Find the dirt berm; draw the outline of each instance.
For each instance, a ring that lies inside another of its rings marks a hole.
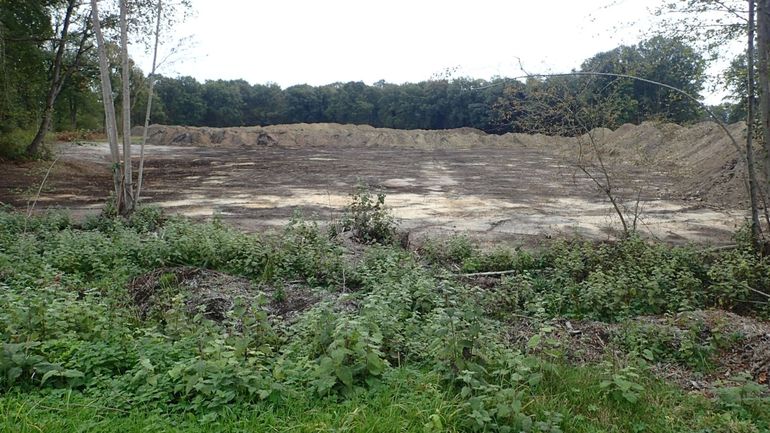
[[[667,172],[680,179],[678,189],[683,198],[704,201],[716,206],[745,207],[745,172],[739,152],[725,132],[714,123],[706,122],[686,127],[673,124],[646,122],[639,125],[626,124],[613,131],[608,129],[597,129],[581,137],[557,137],[538,134],[518,134],[492,135],[470,128],[447,130],[398,130],[357,125],[325,124],[302,124],[247,127],[217,128],[152,125],[149,129],[148,144],[177,146],[234,147],[277,146],[289,148],[310,146],[393,147],[454,147],[465,148],[498,146],[505,147],[529,147],[547,149],[568,158],[573,158],[579,147],[589,155],[592,148],[597,148],[606,158]],[[737,123],[727,127],[739,144],[744,140],[745,124]],[[141,135],[142,127],[133,130],[135,135]]]

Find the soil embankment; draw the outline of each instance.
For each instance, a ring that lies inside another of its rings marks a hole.
[[[278,125],[262,127],[213,128],[154,125],[149,128],[149,143],[154,145],[244,148],[263,146],[278,146],[290,148],[309,146],[380,147],[457,148],[501,147],[545,149],[556,153],[564,159],[573,159],[582,145],[584,153],[592,148],[591,138],[604,156],[614,162],[614,167],[628,163],[654,169],[663,169],[680,178],[678,191],[682,198],[708,202],[713,205],[728,207],[744,207],[746,203],[743,180],[745,172],[742,168],[740,155],[727,134],[712,121],[685,127],[673,124],[646,122],[640,125],[625,124],[616,130],[600,129],[592,131],[591,137],[556,137],[537,134],[516,134],[492,135],[470,128],[447,130],[398,130],[359,125],[317,124]],[[742,122],[727,127],[739,144],[744,140],[745,126]],[[135,135],[141,135],[142,127],[134,129]],[[589,166],[596,161],[586,161]]]

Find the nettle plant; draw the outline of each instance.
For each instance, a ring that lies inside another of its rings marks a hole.
[[[334,329],[321,334],[318,342],[323,348],[323,352],[316,360],[315,379],[312,383],[319,395],[339,394],[347,396],[363,391],[367,387],[378,383],[379,378],[388,366],[380,349],[382,342],[382,336],[375,326],[352,319],[348,320],[326,323],[334,323]]]
[[[397,227],[395,218],[385,206],[385,193],[378,193],[374,197],[367,186],[359,185],[352,195],[352,201],[347,207],[341,221],[340,227],[343,232],[350,231],[359,242],[370,244],[376,243],[383,244],[390,244],[395,240]]]

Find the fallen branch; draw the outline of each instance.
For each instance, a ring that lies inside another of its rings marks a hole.
[[[700,252],[705,253],[717,252],[733,250],[738,248],[740,247],[736,244],[732,244],[728,245],[720,246],[705,249]]]
[[[27,222],[31,216],[34,209],[38,201],[45,184],[54,166],[59,159],[58,155],[51,164],[48,169],[39,187],[36,195],[31,205],[28,205],[27,214],[25,220],[25,227],[24,232],[26,233]]]
[[[518,273],[518,270],[508,270],[506,271],[483,272],[476,273],[456,274],[455,273],[454,277],[467,277],[490,276],[500,276]]]

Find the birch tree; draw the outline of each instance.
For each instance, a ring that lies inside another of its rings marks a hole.
[[[121,59],[122,111],[123,177],[122,199],[123,213],[129,213],[133,211],[135,204],[133,190],[131,147],[131,121],[130,80],[131,72],[128,51],[128,0],[120,0],[120,55]]]
[[[755,24],[755,5],[754,0],[748,0],[748,19],[747,30],[748,28],[747,47],[747,68],[749,72],[747,74],[747,111],[746,156],[747,166],[749,173],[748,179],[751,208],[751,216],[752,220],[751,227],[752,238],[757,247],[761,236],[761,228],[759,218],[759,194],[754,159],[753,140],[754,136],[755,86],[754,62],[755,50],[754,42]]]
[[[156,24],[153,48],[152,63],[151,71],[148,77],[148,92],[146,112],[145,116],[142,139],[140,149],[140,159],[137,180],[137,184],[135,196],[137,204],[141,198],[141,194],[143,179],[145,154],[144,153],[146,144],[148,137],[148,131],[152,109],[153,92],[156,75],[159,44],[161,28],[161,24],[163,11],[163,0],[158,0],[157,7]]]
[[[92,23],[97,45],[102,96],[105,113],[105,129],[110,151],[112,167],[114,193],[119,213],[124,213],[124,208],[120,205],[123,203],[125,186],[122,182],[123,177],[122,173],[127,167],[130,171],[130,164],[126,165],[122,164],[120,151],[118,143],[117,125],[111,80],[110,79],[110,70],[104,36],[102,30],[99,13],[98,0],[90,0],[91,6]]]
[[[144,149],[147,137],[147,128],[152,111],[153,88],[156,72],[161,30],[165,22],[169,27],[176,21],[177,8],[189,10],[189,1],[183,0],[170,7],[165,8],[162,0],[155,2],[148,0],[118,0],[119,9],[121,90],[121,127],[117,124],[116,113],[110,76],[110,68],[104,34],[100,21],[99,0],[90,0],[92,11],[92,23],[97,44],[102,94],[105,112],[105,126],[111,155],[116,206],[119,214],[127,215],[134,211],[141,193],[144,165]],[[145,127],[141,146],[139,166],[136,185],[133,178],[131,139],[131,99],[130,95],[131,65],[128,53],[129,39],[132,34],[130,25],[134,26],[133,34],[142,38],[151,21],[154,25],[154,45],[152,70],[148,80],[148,102],[145,120]],[[122,130],[122,152],[119,140],[119,129]]]
[[[757,0],[757,66],[760,98],[759,102],[761,121],[761,130],[763,139],[764,159],[763,157],[764,173],[766,181],[766,196],[770,194],[770,0]]]

